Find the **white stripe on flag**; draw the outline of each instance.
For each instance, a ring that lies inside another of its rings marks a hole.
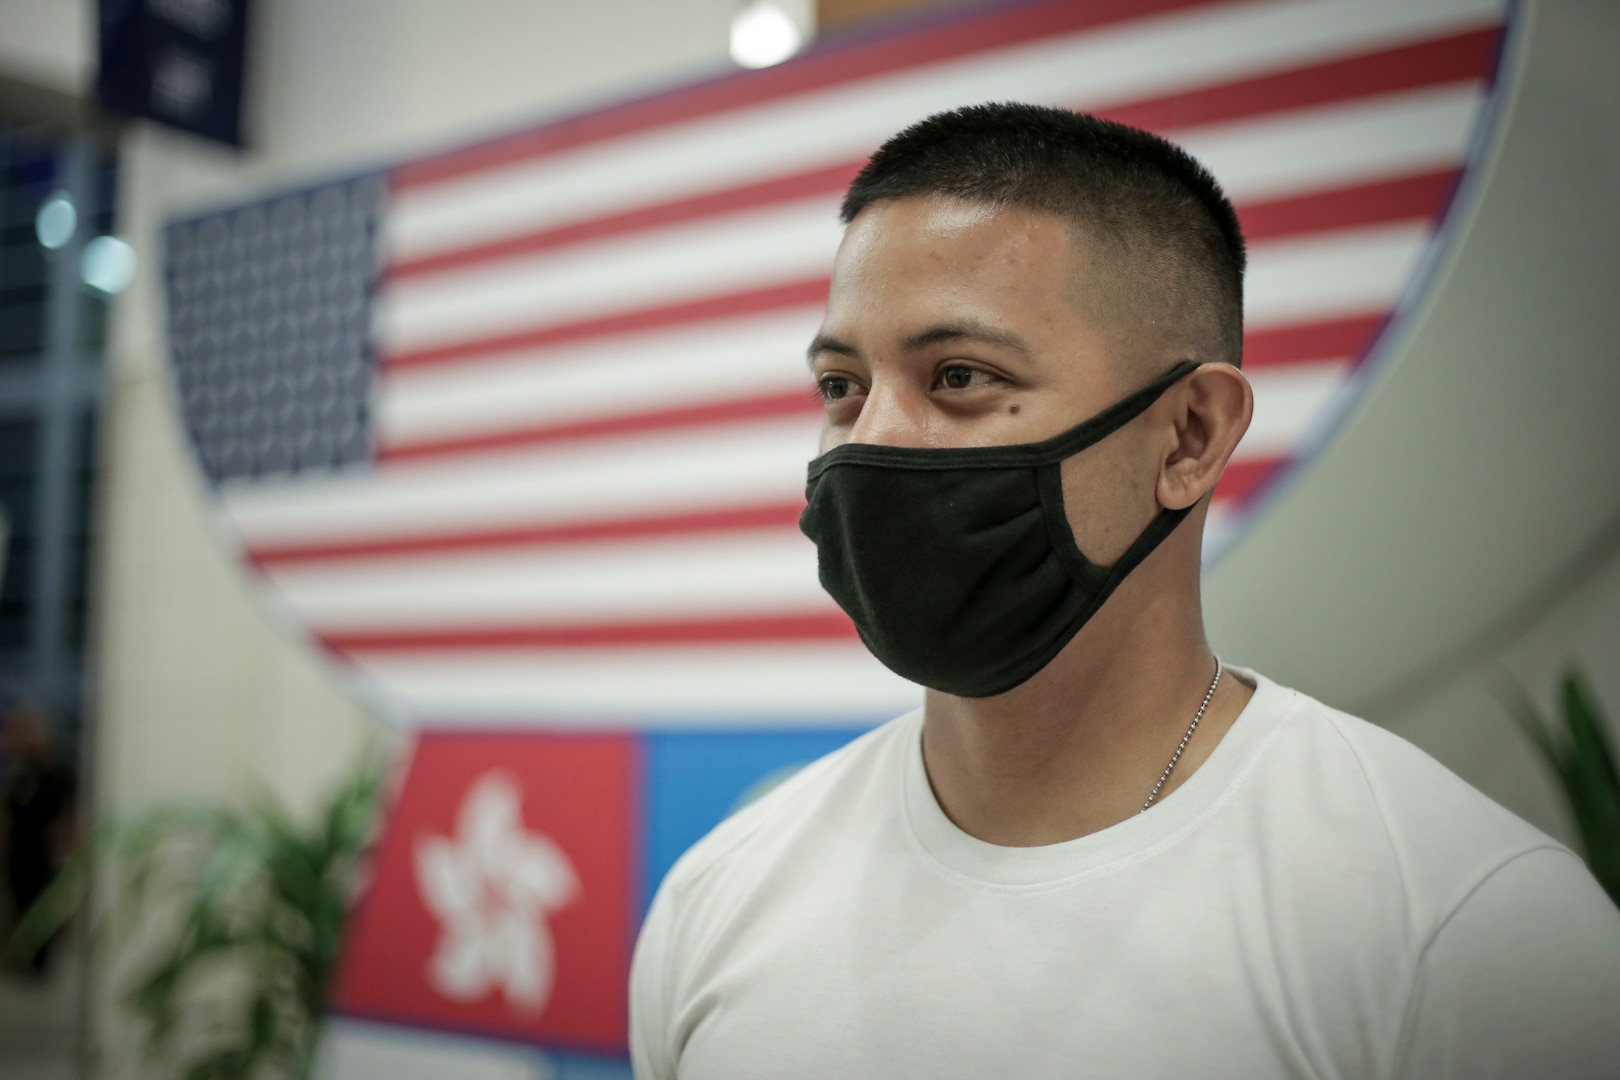
[[[687,536],[527,551],[402,557],[272,572],[272,577],[297,608],[321,632],[360,633],[407,625],[414,630],[477,627],[515,622],[547,625],[835,611],[835,606],[818,584],[815,547],[794,528],[780,528],[698,537]]]
[[[459,460],[387,467],[311,480],[295,479],[223,486],[227,511],[250,546],[277,543],[385,538],[463,529],[562,523],[721,508],[802,497],[807,462],[815,455],[820,417],[810,416],[727,426],[717,431],[665,432],[600,443],[554,446]]]
[[[533,256],[482,263],[464,269],[393,282],[384,293],[379,331],[386,352],[432,347],[544,325],[743,290],[827,273],[842,234],[835,199],[818,198],[637,233]]]
[[[1232,459],[1238,462],[1287,455],[1311,428],[1322,408],[1342,385],[1349,363],[1349,359],[1321,361],[1282,368],[1268,368],[1249,373],[1255,400],[1253,420]]]
[[[753,724],[769,716],[772,728],[837,721],[876,723],[921,705],[921,690],[882,667],[857,641],[808,644],[587,650],[570,649],[465,655],[373,654],[358,658],[362,668],[405,697],[406,701],[435,722],[498,723],[504,720],[536,726],[590,722],[619,726],[632,714],[639,728],[677,727],[700,721],[706,724]]]
[[[1482,87],[1470,83],[1362,99],[1349,103],[1287,112],[1269,117],[1169,134],[1213,172],[1233,201],[1276,198],[1458,165],[1472,135],[1472,120],[1484,99]]]
[[[1247,515],[1237,512],[1216,502],[1211,507],[1206,519],[1201,548],[1202,560],[1206,565],[1219,556],[1238,534]]]
[[[1245,280],[1245,322],[1251,329],[1378,310],[1393,305],[1428,241],[1429,222],[1406,222],[1304,237],[1255,247]]]
[[[473,435],[515,427],[576,422],[802,388],[808,402],[813,387],[803,356],[822,319],[822,307],[816,307],[697,324],[438,367],[404,368],[387,375],[376,418],[381,445]]]

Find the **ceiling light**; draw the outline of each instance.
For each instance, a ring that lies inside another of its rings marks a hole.
[[[805,40],[805,32],[780,5],[764,0],[756,0],[739,11],[731,22],[730,51],[733,58],[739,65],[750,68],[763,68],[780,63],[799,51]]]

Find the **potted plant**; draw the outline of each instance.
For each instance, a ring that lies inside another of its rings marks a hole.
[[[371,839],[383,773],[380,755],[372,754],[336,787],[309,822],[300,825],[270,793],[262,790],[238,807],[175,802],[97,827],[14,930],[11,951],[24,956],[39,947],[82,906],[93,878],[107,871],[122,918],[122,940],[137,920],[158,915],[160,945],[143,951],[123,1002],[141,1024],[147,1059],[184,1080],[240,1080],[262,1073],[307,1078],[358,874]]]

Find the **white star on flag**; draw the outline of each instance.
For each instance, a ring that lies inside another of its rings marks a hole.
[[[555,964],[554,947],[545,916],[575,900],[581,886],[566,853],[543,833],[525,831],[521,815],[522,792],[517,780],[504,773],[489,772],[471,786],[460,810],[455,838],[428,836],[417,840],[415,861],[419,890],[444,929],[427,970],[431,986],[452,1000],[472,1001],[499,987],[510,1004],[535,1015],[543,1010],[552,992]]]

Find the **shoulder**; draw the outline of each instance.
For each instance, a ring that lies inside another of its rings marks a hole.
[[[681,1044],[692,1020],[683,1003],[694,1001],[692,986],[725,966],[738,927],[774,911],[778,928],[797,925],[786,901],[810,897],[816,879],[840,874],[827,870],[885,833],[882,818],[899,810],[902,756],[918,734],[920,711],[889,722],[811,764],[717,826],[678,860],[659,886],[637,939],[630,977],[631,1052],[637,1077],[674,1077]]]
[[[1394,1075],[1401,1078],[1439,1076],[1608,1076],[1620,1047],[1620,1026],[1613,1025],[1610,1004],[1620,996],[1620,914],[1577,855],[1484,795],[1416,746],[1383,728],[1261,679],[1271,713],[1273,743],[1261,780],[1263,824],[1286,837],[1293,878],[1318,874],[1312,910],[1330,913],[1342,929],[1361,911],[1383,906],[1391,917],[1384,938],[1349,938],[1361,949],[1372,939],[1396,946],[1406,985]]]
[[[787,908],[785,901],[810,895],[817,879],[884,833],[882,820],[900,810],[900,770],[904,752],[918,734],[920,711],[892,720],[807,766],[762,797],[724,820],[679,859],[658,886],[637,939],[631,974],[633,1049],[637,1055],[668,1054],[675,1004],[706,958],[721,956],[740,925]],[[665,1075],[648,1060],[637,1074]]]
[[[805,766],[774,789],[720,823],[676,862],[659,890],[676,899],[706,886],[712,879],[770,863],[790,849],[824,836],[837,836],[844,821],[870,821],[877,804],[898,800],[898,760],[919,730],[920,710],[890,721],[854,739],[851,743]]]
[[[1512,862],[1532,852],[1548,852],[1570,859],[1569,849],[1487,797],[1421,749],[1386,729],[1324,704],[1298,691],[1287,690],[1292,767],[1317,773],[1316,796],[1322,813],[1337,817],[1353,816],[1375,831],[1390,856],[1418,921],[1433,930],[1487,879]]]
[[[1613,1022],[1613,1004],[1620,999],[1620,913],[1574,854],[1546,846],[1519,854],[1489,873],[1452,909],[1423,945],[1403,1017],[1395,1073],[1396,1077],[1471,1076],[1610,1077],[1620,1056],[1620,1026]]]

